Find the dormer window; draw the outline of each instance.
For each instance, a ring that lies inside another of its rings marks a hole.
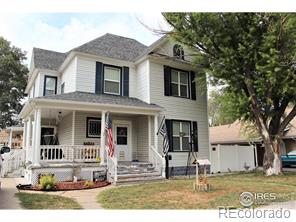
[[[173,56],[178,58],[184,60],[184,51],[182,47],[180,46],[182,45],[176,44],[175,44],[173,48]]]
[[[44,96],[55,95],[57,92],[57,77],[53,76],[45,76],[44,79],[44,90],[43,94]]]

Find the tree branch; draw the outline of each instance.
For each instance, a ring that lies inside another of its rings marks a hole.
[[[296,115],[296,106],[295,104],[293,108],[290,112],[282,122],[280,125],[279,130],[278,128],[278,133],[282,133],[286,127],[290,122]]]

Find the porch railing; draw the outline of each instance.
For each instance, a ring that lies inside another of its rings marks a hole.
[[[9,153],[4,156],[3,167],[1,174],[2,177],[8,174],[8,173],[12,173],[15,170],[17,170],[24,165],[25,159],[25,150],[23,149],[18,149],[16,150],[12,150],[11,153]]]
[[[105,147],[105,151],[107,155],[106,154],[107,158],[107,169],[108,177],[108,181],[113,182],[115,185],[117,181],[117,172],[118,162],[116,157],[110,157],[108,154],[108,147]]]
[[[164,177],[165,177],[165,158],[161,156],[161,154],[153,147],[155,146],[150,146],[149,151],[149,161],[154,165],[156,170]]]
[[[99,162],[100,160],[100,148],[99,146],[87,145],[41,145],[40,148],[40,161],[49,162],[82,162]]]

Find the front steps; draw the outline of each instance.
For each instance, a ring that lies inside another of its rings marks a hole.
[[[163,181],[164,179],[160,174],[160,173],[156,171],[154,166],[150,163],[142,162],[121,162],[118,164],[117,173],[117,180],[116,185],[126,184],[143,183],[159,181]]]

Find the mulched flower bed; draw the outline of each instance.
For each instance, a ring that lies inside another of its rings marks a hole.
[[[105,181],[90,182],[88,181],[80,181],[76,182],[58,182],[53,190],[43,190],[38,187],[39,186],[25,185],[16,185],[17,189],[22,190],[44,191],[64,191],[77,190],[90,189],[104,187],[110,184],[109,182]]]

